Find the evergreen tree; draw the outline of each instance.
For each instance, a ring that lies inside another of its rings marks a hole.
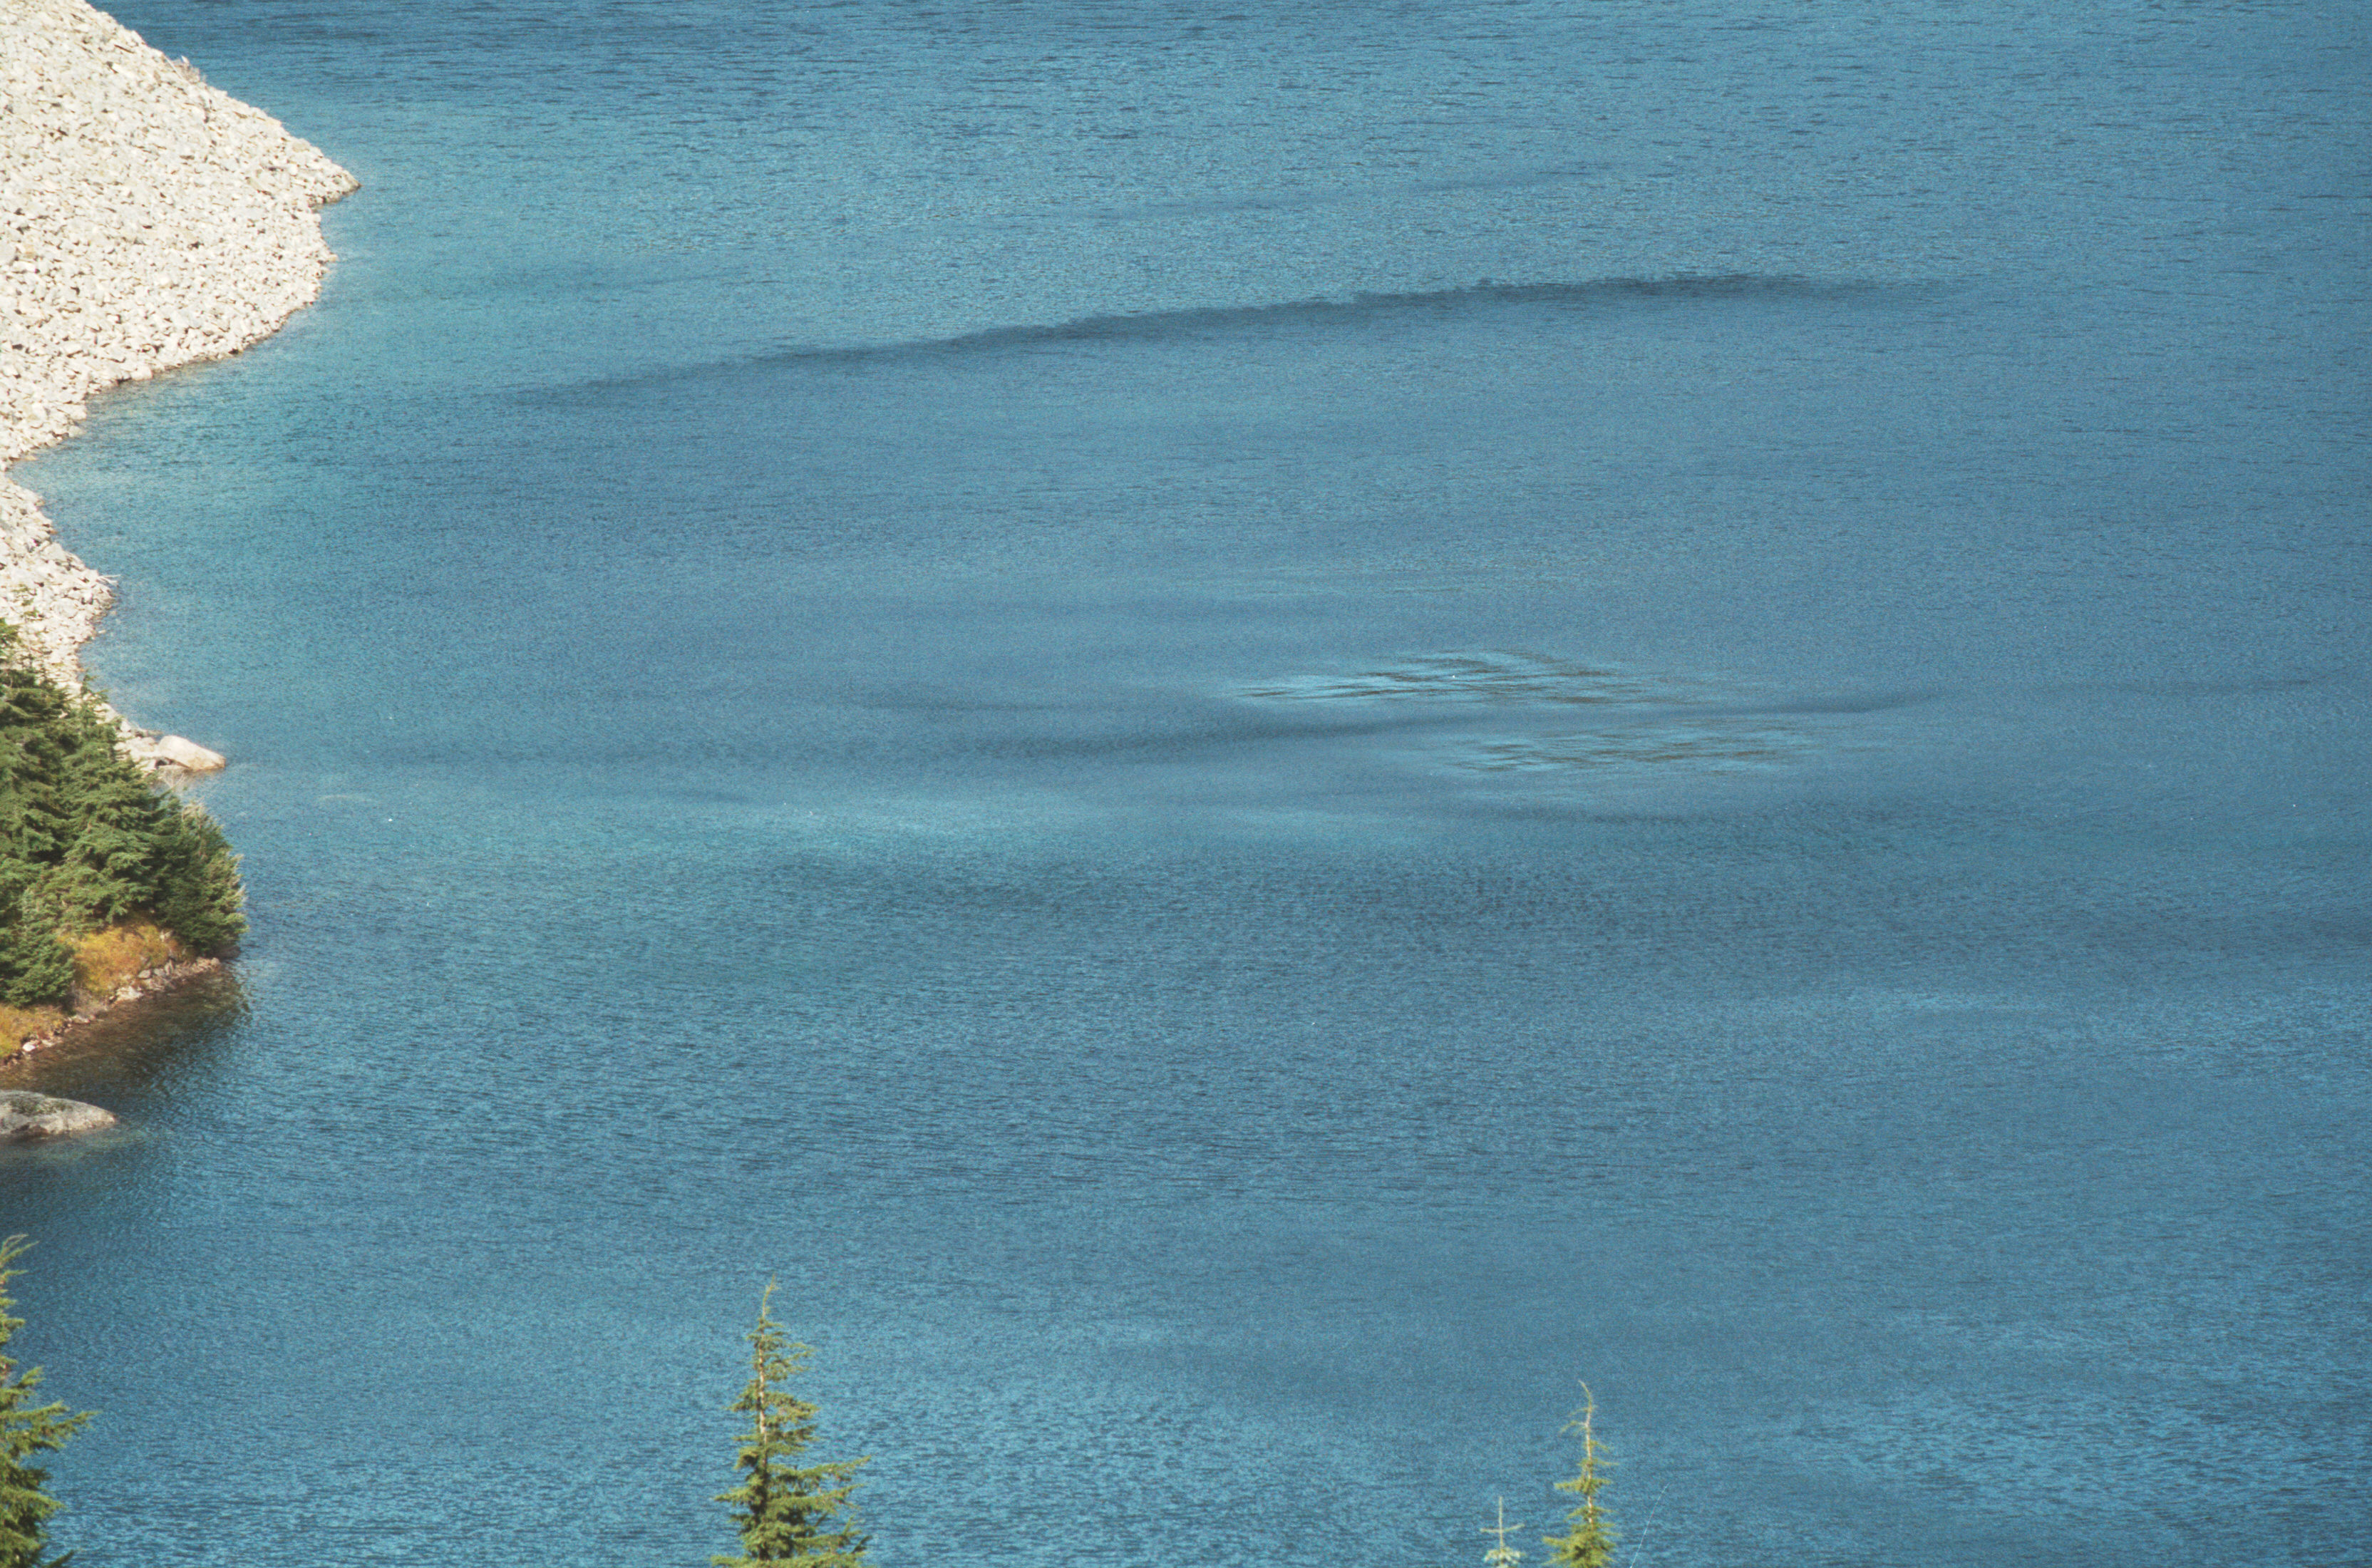
[[[0,1240],[0,1568],[61,1568],[72,1555],[44,1559],[47,1519],[63,1506],[46,1493],[47,1470],[28,1462],[34,1455],[58,1449],[87,1423],[89,1412],[68,1414],[63,1403],[33,1404],[42,1374],[37,1366],[18,1374],[4,1348],[23,1321],[6,1315],[13,1304],[6,1284],[17,1271],[8,1266],[29,1246],[24,1236]]]
[[[32,867],[0,854],[0,1003],[14,1007],[31,1007],[65,994],[75,980],[73,953],[59,937],[55,922],[31,896]]]
[[[1481,1533],[1494,1537],[1495,1545],[1482,1554],[1486,1568],[1514,1568],[1524,1557],[1521,1551],[1507,1545],[1506,1537],[1523,1526],[1509,1527],[1506,1524],[1504,1497],[1497,1499],[1497,1524],[1493,1527],[1482,1527]]]
[[[120,750],[117,727],[91,698],[69,692],[25,663],[15,629],[0,621],[0,1003],[20,1007],[65,1002],[73,981],[72,958],[64,944],[88,932],[150,915],[191,951],[208,955],[229,950],[246,928],[237,859],[212,818],[158,784]]]
[[[852,1501],[855,1472],[866,1459],[800,1466],[792,1462],[814,1441],[817,1407],[796,1398],[786,1385],[806,1367],[811,1347],[788,1343],[768,1310],[774,1285],[771,1281],[762,1298],[757,1328],[747,1337],[752,1347],[752,1378],[728,1410],[752,1416],[752,1427],[741,1439],[737,1464],[745,1478],[739,1486],[714,1499],[731,1505],[743,1554],[711,1557],[714,1568],[758,1568],[764,1564],[785,1564],[796,1568],[862,1568],[868,1538],[858,1532]]]
[[[178,805],[159,838],[156,857],[159,892],[154,901],[158,921],[200,954],[228,949],[245,933],[244,893],[238,873],[238,860],[215,820],[199,807]]]
[[[1558,1491],[1578,1495],[1582,1503],[1566,1516],[1570,1532],[1562,1537],[1543,1539],[1552,1551],[1547,1561],[1553,1568],[1609,1568],[1614,1560],[1616,1534],[1598,1503],[1598,1494],[1608,1482],[1600,1470],[1606,1467],[1593,1434],[1594,1397],[1585,1383],[1586,1404],[1563,1430],[1581,1434],[1582,1451],[1577,1472],[1572,1479],[1555,1483]]]

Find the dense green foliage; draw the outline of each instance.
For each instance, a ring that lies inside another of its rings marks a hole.
[[[6,1287],[17,1271],[9,1266],[29,1245],[21,1235],[0,1242],[0,1568],[57,1568],[71,1556],[45,1559],[46,1522],[62,1505],[46,1493],[48,1471],[29,1462],[35,1455],[57,1449],[89,1420],[88,1412],[68,1414],[63,1402],[34,1404],[41,1376],[38,1366],[19,1373],[4,1351],[23,1320],[7,1315],[14,1303]]]
[[[0,1003],[21,1007],[62,1001],[73,980],[72,959],[64,941],[135,915],[150,916],[193,953],[216,953],[236,941],[245,927],[236,859],[213,819],[157,784],[116,747],[116,729],[89,700],[70,694],[36,671],[0,665]],[[14,629],[0,628],[0,659],[13,651]]]
[[[801,1467],[791,1462],[814,1441],[816,1407],[789,1393],[788,1379],[804,1370],[811,1348],[787,1342],[768,1309],[774,1286],[770,1283],[763,1296],[757,1328],[748,1337],[752,1348],[752,1378],[728,1410],[752,1416],[752,1428],[741,1437],[737,1464],[745,1476],[742,1484],[714,1500],[730,1504],[742,1546],[741,1556],[713,1556],[714,1568],[756,1568],[762,1564],[786,1564],[800,1568],[862,1568],[867,1538],[857,1532],[852,1500],[855,1472],[866,1460],[843,1461]]]
[[[1615,1556],[1615,1532],[1597,1500],[1607,1482],[1601,1471],[1606,1466],[1594,1435],[1594,1398],[1584,1386],[1587,1401],[1564,1430],[1580,1434],[1583,1448],[1576,1476],[1555,1484],[1556,1490],[1579,1496],[1581,1504],[1567,1515],[1568,1534],[1546,1539],[1545,1543],[1552,1549],[1548,1562],[1558,1568],[1609,1568]]]

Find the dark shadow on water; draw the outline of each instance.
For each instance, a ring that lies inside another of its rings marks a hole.
[[[131,1106],[207,1064],[248,1016],[249,1003],[236,970],[227,969],[192,979],[167,991],[122,1004],[101,1017],[84,1024],[34,1056],[0,1069],[0,1086],[31,1088],[101,1105],[127,1116]]]
[[[1786,275],[1723,274],[1606,278],[1576,283],[1493,285],[1408,293],[1359,293],[1352,296],[1087,317],[1060,322],[1013,325],[935,340],[844,347],[794,347],[757,358],[757,364],[852,363],[928,354],[958,354],[1087,343],[1159,342],[1273,331],[1282,327],[1353,328],[1394,316],[1448,315],[1513,307],[1548,307],[1570,309],[1615,308],[1648,301],[1686,306],[1707,301],[1827,299],[1874,293],[1872,285],[1859,282],[1828,282]]]
[[[1545,308],[1566,312],[1623,312],[1644,308],[1695,309],[1732,303],[1906,299],[1930,294],[1936,285],[1889,285],[1856,278],[1821,279],[1788,274],[1682,274],[1528,284],[1479,283],[1452,288],[1131,312],[1001,326],[948,336],[878,343],[789,344],[757,355],[583,380],[519,394],[528,401],[555,401],[750,369],[939,364],[957,358],[1092,345],[1162,344],[1273,336],[1279,331],[1355,331],[1391,319],[1451,319],[1491,311]]]

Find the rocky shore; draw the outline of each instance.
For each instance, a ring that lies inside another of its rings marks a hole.
[[[197,361],[227,356],[268,335],[317,296],[329,261],[317,209],[356,188],[354,179],[272,118],[204,84],[196,67],[167,57],[84,0],[6,0],[0,6],[0,620],[17,628],[18,655],[70,691],[85,686],[79,653],[111,604],[110,583],[60,546],[35,494],[6,477],[6,465],[73,432],[94,391]],[[110,1005],[220,967],[173,952],[76,994],[72,1008],[1,1009],[0,1054],[15,1062]],[[221,756],[181,737],[154,733],[115,714],[126,753],[156,772],[199,772],[224,765]],[[38,1117],[15,1131],[29,1134],[71,1131]]]
[[[36,495],[5,477],[5,465],[71,433],[95,390],[192,362],[228,355],[266,336],[316,296],[331,255],[322,239],[317,209],[356,188],[354,179],[269,116],[204,84],[194,66],[169,59],[83,0],[8,0],[0,9],[0,620],[17,624],[29,659],[69,690],[83,685],[79,653],[112,601],[109,583],[59,545]],[[125,722],[126,749],[153,767],[203,771],[222,759],[178,737],[159,736]]]

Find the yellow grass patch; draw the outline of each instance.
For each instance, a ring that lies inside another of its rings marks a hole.
[[[76,993],[86,1003],[103,1002],[147,969],[185,957],[181,947],[170,935],[150,921],[133,921],[95,932],[73,941]]]
[[[29,1037],[51,1034],[63,1025],[67,1015],[56,1006],[20,1008],[0,1005],[0,1058],[14,1054]]]

